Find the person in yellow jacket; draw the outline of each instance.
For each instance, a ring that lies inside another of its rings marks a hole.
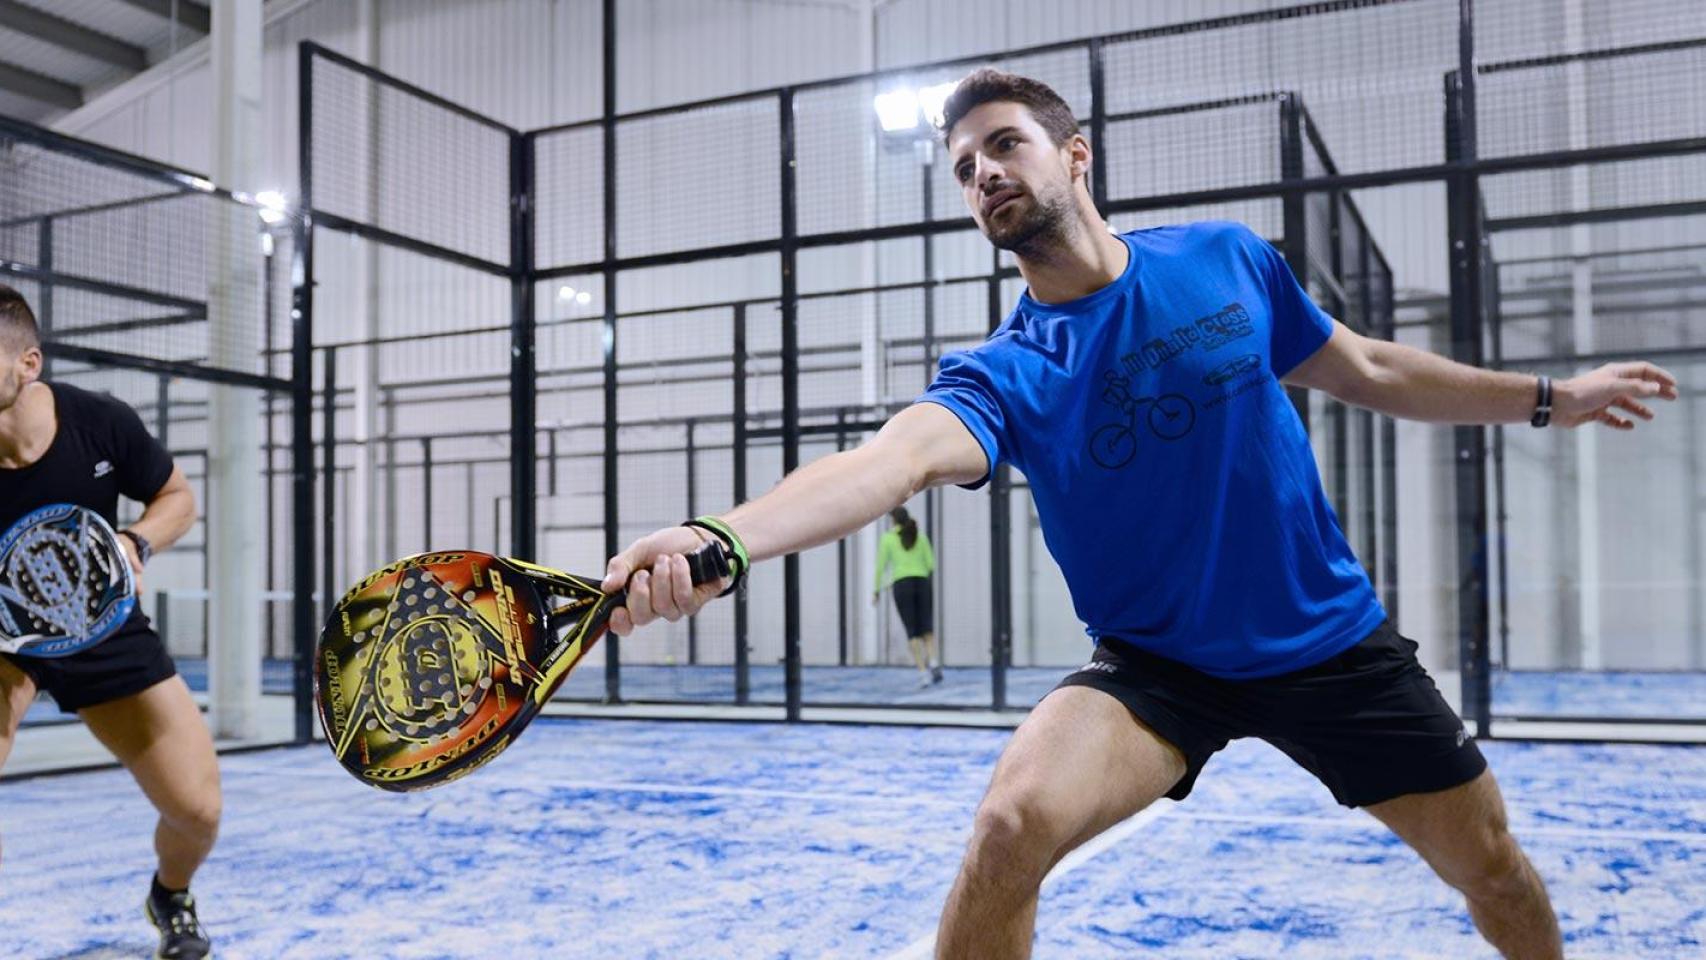
[[[882,588],[892,585],[895,604],[908,636],[908,646],[921,674],[920,688],[927,687],[944,679],[939,658],[934,655],[933,596],[931,577],[935,568],[935,556],[930,542],[904,507],[897,507],[889,514],[894,526],[883,534],[879,542],[873,604],[879,603]]]

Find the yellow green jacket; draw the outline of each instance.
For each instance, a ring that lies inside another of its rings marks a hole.
[[[921,528],[912,549],[908,550],[902,544],[901,533],[898,528],[892,528],[883,533],[879,542],[875,580],[877,585],[874,589],[880,591],[896,580],[931,576],[935,566],[935,559],[931,543]]]

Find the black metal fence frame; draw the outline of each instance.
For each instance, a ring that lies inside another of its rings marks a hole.
[[[271,285],[266,285],[267,374],[256,374],[68,343],[54,338],[54,287],[84,290],[132,301],[169,307],[181,313],[175,316],[76,328],[75,335],[124,331],[189,322],[207,322],[207,303],[89,277],[69,274],[54,269],[51,242],[43,245],[36,265],[0,260],[0,275],[17,276],[40,284],[43,292],[37,309],[46,360],[61,358],[91,365],[149,373],[159,378],[156,415],[163,435],[170,418],[169,380],[175,378],[260,390],[270,412],[276,396],[292,396],[289,412],[299,428],[306,426],[312,408],[301,391],[310,376],[308,327],[293,321],[291,333],[295,364],[288,379],[271,374]],[[255,201],[213,184],[206,176],[0,115],[0,142],[26,143],[108,169],[160,183],[162,193],[25,217],[39,223],[42,239],[51,241],[54,221],[64,217],[120,209],[188,195],[204,195],[252,207]],[[313,734],[311,675],[307,671],[318,626],[313,614],[312,448],[299,442],[292,446],[292,481],[298,498],[292,518],[293,580],[291,647],[295,665],[292,690],[294,742],[306,742]],[[173,457],[206,457],[206,450],[171,449]],[[269,444],[266,474],[269,482],[274,475]],[[306,510],[300,498],[304,491],[308,497]],[[272,265],[269,253],[266,268],[269,278]]]
[[[513,287],[510,372],[512,481],[511,540],[514,554],[532,558],[536,456],[532,415],[538,396],[532,290],[540,282],[583,274],[603,277],[604,523],[607,553],[618,551],[617,339],[619,335],[618,277],[621,271],[766,253],[780,257],[782,296],[782,421],[778,428],[786,471],[797,465],[801,438],[812,433],[870,429],[877,411],[815,411],[837,420],[803,424],[798,392],[796,259],[801,250],[901,238],[928,238],[975,228],[969,217],[801,235],[795,211],[793,103],[799,93],[830,86],[1067,50],[1087,51],[1093,104],[1088,125],[1092,142],[1100,143],[1110,119],[1104,106],[1102,52],[1108,43],[1282,21],[1299,17],[1412,2],[1408,0],[1333,0],[823,80],[620,114],[617,109],[615,0],[603,0],[603,113],[599,119],[520,132],[310,42],[301,48],[302,219],[297,223],[294,308],[296,408],[308,409],[313,387],[302,378],[311,361],[313,228],[327,227],[511,280]],[[312,63],[325,58],[380,83],[504,131],[510,138],[511,255],[507,263],[494,263],[318,210],[311,193]],[[1296,154],[1315,133],[1297,97],[1280,97],[1287,120],[1284,173],[1278,181],[1111,200],[1102,177],[1092,178],[1092,192],[1104,216],[1243,200],[1280,199],[1290,222],[1310,196],[1327,193],[1336,216],[1349,191],[1429,182],[1446,184],[1449,212],[1452,356],[1482,366],[1489,332],[1486,238],[1489,230],[1479,195],[1482,176],[1706,152],[1704,136],[1486,158],[1477,155],[1475,77],[1495,67],[1475,62],[1474,0],[1458,0],[1458,68],[1444,78],[1445,161],[1350,174],[1305,175]],[[774,98],[779,112],[781,217],[774,239],[620,258],[617,245],[617,129],[619,122]],[[1454,429],[1453,467],[1457,496],[1458,656],[1463,678],[1462,711],[1479,737],[1491,736],[1489,635],[1488,434],[1483,426]],[[603,254],[596,261],[542,266],[535,262],[533,164],[538,139],[568,130],[602,130],[603,172]],[[1003,466],[991,482],[992,708],[1007,709],[1004,667],[1012,660],[1008,511],[1012,480]],[[801,715],[798,560],[785,561],[786,717],[796,721]],[[1381,519],[1386,551],[1375,574],[1389,606],[1396,605],[1396,510]],[[1000,286],[1006,276],[993,256],[990,274],[923,283],[964,282],[986,283],[989,328],[1006,314]],[[748,703],[745,602],[736,601],[736,703]],[[606,700],[620,701],[620,639],[606,639]],[[736,389],[735,444],[741,450],[752,439],[742,389]],[[1366,303],[1363,315],[1389,318],[1371,335],[1392,338],[1390,283],[1383,304]],[[1358,427],[1388,453],[1393,449],[1392,421]],[[747,497],[743,457],[736,456],[735,499]],[[298,415],[293,447],[307,448],[310,424]],[[1386,504],[1396,503],[1391,461],[1382,479]],[[1305,277],[1307,251],[1287,250],[1288,262]],[[312,580],[310,554],[297,555],[299,583]],[[312,508],[312,489],[297,487],[299,517]],[[744,359],[744,324],[736,323],[736,358]],[[333,505],[329,494],[323,523],[331,530]],[[1390,271],[1376,246],[1372,257]]]

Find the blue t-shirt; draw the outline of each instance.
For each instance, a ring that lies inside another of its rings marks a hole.
[[[1132,253],[1120,278],[1090,295],[1062,304],[1041,304],[1026,294],[989,340],[969,351],[944,355],[937,378],[919,401],[939,403],[957,415],[981,444],[991,465],[1011,462],[1029,481],[1046,543],[1066,577],[1077,613],[1093,638],[1121,641],[1230,680],[1270,676],[1309,667],[1356,644],[1386,617],[1326,500],[1308,436],[1279,379],[1322,347],[1334,324],[1307,296],[1275,248],[1240,224],[1211,222],[1138,231],[1122,237]]]

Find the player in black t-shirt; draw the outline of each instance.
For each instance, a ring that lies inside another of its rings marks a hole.
[[[214,844],[221,812],[219,773],[212,738],[189,691],[148,619],[138,611],[111,638],[83,652],[55,659],[0,656],[0,766],[4,765],[23,715],[40,689],[49,692],[63,712],[78,714],[100,742],[123,763],[160,814],[154,838],[159,864],[144,908],[161,935],[158,957],[173,960],[208,957],[210,949],[188,890],[192,876]],[[12,288],[0,284],[0,530],[35,508],[51,503],[74,503],[94,510],[115,525],[119,494],[146,504],[142,517],[120,535],[139,580],[148,557],[174,543],[195,521],[196,503],[185,476],[129,406],[109,396],[40,380],[42,357],[36,321],[25,299]]]

